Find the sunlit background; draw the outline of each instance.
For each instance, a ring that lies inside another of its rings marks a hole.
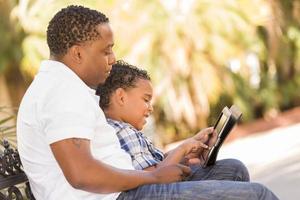
[[[146,130],[162,149],[166,145],[180,140],[192,135],[199,129],[212,125],[224,106],[237,105],[243,113],[242,130],[247,132],[247,127],[256,126],[256,120],[262,120],[266,123],[271,123],[283,112],[300,107],[300,0],[104,0],[84,0],[80,1],[68,0],[0,0],[0,122],[1,140],[4,136],[15,142],[14,114],[26,89],[39,69],[40,60],[49,58],[45,32],[49,21],[57,11],[69,4],[79,4],[99,10],[108,16],[115,35],[115,45],[114,49],[117,59],[121,59],[149,71],[155,88],[154,108],[155,110]],[[261,175],[257,180],[269,184],[282,199],[286,198],[285,194],[292,194],[290,199],[300,199],[300,193],[289,189],[282,191],[264,179],[278,169],[270,168],[269,172]],[[236,156],[247,163],[251,149],[255,147],[256,142],[249,146],[246,154],[238,155],[229,150],[235,143],[245,141],[241,138],[229,142],[221,156],[230,157]],[[299,178],[286,183],[300,186],[300,169],[297,165],[292,174]],[[262,149],[279,149],[274,144],[285,144],[267,139]],[[288,133],[294,132],[293,141],[298,141],[300,145],[299,129],[289,129]],[[255,137],[271,134],[257,127]],[[293,122],[300,123],[300,115],[296,116]],[[249,138],[236,150],[241,151]],[[290,164],[291,158],[280,158]],[[257,169],[251,165],[249,170],[252,172]],[[257,162],[256,166],[261,166],[263,162]],[[261,153],[254,150],[252,155]],[[279,135],[284,135],[285,128]],[[300,162],[298,158],[293,164]],[[270,154],[261,154],[266,157]]]

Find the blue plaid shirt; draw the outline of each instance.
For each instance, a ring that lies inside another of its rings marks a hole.
[[[107,119],[108,123],[115,128],[121,147],[125,151],[130,154],[134,168],[140,170],[153,166],[160,162],[164,159],[164,154],[160,150],[156,148],[150,140],[141,132],[135,129],[134,127],[127,123],[110,119]]]

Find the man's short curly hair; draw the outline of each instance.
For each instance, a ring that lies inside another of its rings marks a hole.
[[[107,109],[110,103],[110,99],[113,92],[119,88],[123,88],[125,90],[127,89],[136,87],[136,82],[140,79],[147,80],[151,80],[146,70],[143,70],[138,68],[123,61],[117,61],[112,67],[110,74],[104,83],[98,86],[96,93],[96,94],[100,96],[100,100],[99,103],[100,107],[104,110]]]
[[[102,13],[98,11],[94,10],[81,6],[77,6],[71,5],[61,10],[53,17],[49,23],[47,30],[47,42],[50,50],[50,54],[54,56],[62,56],[66,54],[68,49],[74,45],[93,40],[97,39],[101,35],[96,29],[97,25],[109,22],[109,19]]]

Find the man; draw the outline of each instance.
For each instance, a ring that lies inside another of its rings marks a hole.
[[[173,165],[156,169],[150,172],[133,170],[130,157],[121,149],[113,128],[107,125],[103,112],[99,107],[94,89],[107,78],[115,59],[112,49],[114,43],[113,36],[107,17],[100,12],[79,6],[69,6],[56,14],[50,22],[47,31],[47,40],[50,51],[50,59],[42,62],[38,73],[24,96],[19,109],[17,124],[17,130],[18,148],[24,169],[28,177],[35,199],[65,199],[69,200],[76,199],[157,199],[161,198],[170,199],[193,199],[225,197],[229,199],[243,195],[246,199],[277,199],[272,193],[262,186],[252,183],[228,181],[195,181],[202,179],[218,179],[248,181],[247,170],[243,170],[240,163],[230,164],[223,162],[200,172],[192,174],[191,181],[179,182],[190,173],[190,168],[180,165]],[[211,129],[206,129],[197,135],[204,136],[209,133]],[[221,170],[216,169],[226,167]],[[129,191],[120,193],[120,191]]]

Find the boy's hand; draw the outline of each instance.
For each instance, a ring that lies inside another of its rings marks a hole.
[[[157,167],[167,166],[172,164],[181,163],[185,164],[186,165],[200,163],[199,156],[204,149],[208,149],[209,147],[204,143],[208,140],[209,136],[207,136],[213,132],[213,128],[208,128],[203,130],[198,133],[193,137],[187,139],[177,147],[174,149],[168,152],[167,155],[163,161],[159,163]]]
[[[216,131],[214,130],[212,134],[209,137],[208,141],[205,143],[210,147],[208,148],[212,148],[215,144],[218,138],[218,135]],[[209,152],[208,150],[205,150],[201,152],[200,151],[198,156],[200,159],[200,164],[204,164],[207,159]]]
[[[189,165],[194,164],[199,164],[201,163],[200,156],[203,152],[203,150],[208,149],[212,147],[212,143],[210,141],[210,137],[211,139],[212,135],[215,135],[215,132],[212,126],[208,128],[204,129],[199,132],[194,136],[193,137],[186,140],[187,141],[191,139],[192,139],[198,143],[199,147],[197,148],[194,147],[192,150],[186,153],[184,159],[184,163]],[[206,145],[207,144],[209,145]]]
[[[162,166],[158,168],[157,168],[153,171],[151,171],[151,173],[155,179],[155,182],[160,183],[169,183],[181,181],[191,173],[191,169],[188,167],[180,164],[176,164],[174,165]]]
[[[191,153],[196,153],[201,149],[203,148],[206,149],[209,147],[200,140],[197,140],[193,137],[190,138],[186,139],[180,146],[180,148],[182,148],[184,152],[184,156],[185,156]]]
[[[202,141],[203,143],[207,143],[211,135],[214,131],[213,127],[209,127],[209,128],[204,129],[200,131],[194,136],[192,137],[196,140]]]

